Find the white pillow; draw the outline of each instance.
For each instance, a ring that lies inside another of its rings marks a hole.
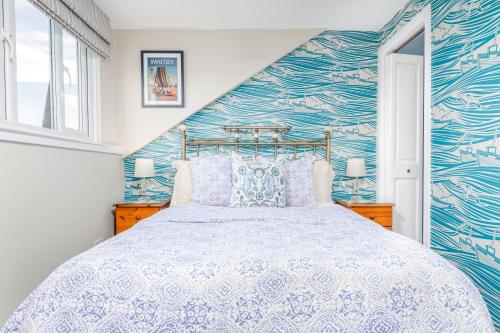
[[[319,160],[314,163],[313,173],[314,183],[314,189],[315,197],[317,201],[320,205],[332,202],[331,194],[334,175],[331,165],[325,160]]]
[[[296,206],[311,207],[316,205],[317,203],[314,187],[314,180],[313,173],[315,161],[310,158],[301,158],[303,159],[289,160],[285,160],[286,176],[286,202],[287,206]]]
[[[176,160],[172,162],[172,166],[177,170],[174,180],[174,184],[172,196],[170,206],[172,206],[190,203],[192,195],[192,179],[190,163],[189,161],[181,160]]]
[[[232,162],[229,156],[218,155],[214,156],[191,157],[190,161],[192,184],[192,192],[191,201],[199,205],[216,206],[229,206],[232,186]]]

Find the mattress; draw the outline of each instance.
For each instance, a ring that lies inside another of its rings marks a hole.
[[[188,205],[163,210],[126,231],[65,262],[34,290],[12,315],[1,332],[299,332],[494,332],[491,319],[479,292],[465,275],[437,254],[408,238],[386,230],[374,223],[340,206],[301,208],[231,208]]]

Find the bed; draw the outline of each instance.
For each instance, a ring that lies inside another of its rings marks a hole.
[[[434,252],[405,237],[389,231],[341,206],[285,208],[234,208],[185,205],[163,210],[125,232],[104,242],[61,265],[22,303],[8,321],[1,332],[339,332],[495,332],[488,311],[478,291],[465,275]]]

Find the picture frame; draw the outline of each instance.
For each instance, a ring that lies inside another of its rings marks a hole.
[[[183,108],[185,100],[184,83],[184,70],[183,51],[177,51],[143,50],[141,53],[141,84],[142,108]]]

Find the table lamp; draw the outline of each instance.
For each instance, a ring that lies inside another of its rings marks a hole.
[[[347,160],[346,176],[354,178],[353,187],[353,193],[354,195],[352,201],[355,202],[359,202],[359,177],[365,177],[366,175],[365,160],[362,158],[352,158]]]
[[[146,178],[150,178],[155,176],[154,163],[154,159],[147,159],[137,158],[135,161],[134,177],[142,178],[142,181],[140,195],[144,198],[146,202],[149,201],[149,197],[147,195],[147,187]]]

